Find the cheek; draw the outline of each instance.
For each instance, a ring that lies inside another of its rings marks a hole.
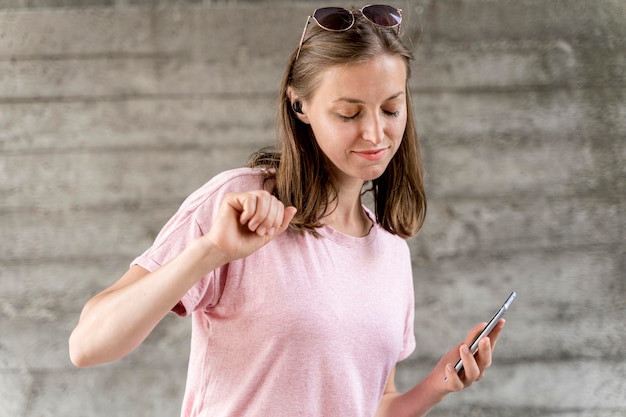
[[[397,124],[393,124],[391,128],[390,133],[389,135],[391,139],[399,145],[399,144],[402,140],[406,127],[407,120],[406,117],[403,117],[402,120],[399,119]]]
[[[320,147],[325,151],[337,151],[343,149],[350,144],[350,142],[354,140],[355,134],[355,129],[348,124],[342,123],[335,123],[327,122],[318,124],[314,127],[312,126],[316,139]]]

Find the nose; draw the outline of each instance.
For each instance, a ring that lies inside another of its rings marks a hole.
[[[384,122],[379,115],[371,115],[370,117],[366,117],[363,121],[362,132],[362,138],[374,144],[379,144],[383,141],[384,137]]]

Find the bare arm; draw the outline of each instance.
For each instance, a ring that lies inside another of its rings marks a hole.
[[[430,374],[422,381],[405,393],[399,393],[396,389],[394,380],[395,374],[395,367],[391,372],[381,401],[375,417],[424,417],[436,405],[442,401],[450,393],[463,390],[482,378],[486,369],[491,365],[493,349],[504,325],[504,319],[502,319],[489,336],[481,340],[476,358],[466,349],[474,338],[487,323],[481,323],[472,329],[463,343],[457,346],[444,355]],[[463,361],[464,369],[459,376],[455,371],[454,365],[460,356]]]
[[[286,208],[274,197],[264,191],[244,193],[231,193],[224,198],[212,227],[208,234],[192,241],[185,250],[165,265],[151,273],[138,266],[133,266],[114,284],[88,301],[81,314],[78,324],[72,333],[69,342],[71,360],[77,367],[92,366],[121,358],[139,346],[162,319],[200,278],[216,268],[233,260],[247,256],[266,244],[286,229],[296,210],[292,207]]]

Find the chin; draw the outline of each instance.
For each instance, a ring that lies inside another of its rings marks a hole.
[[[369,181],[374,180],[382,176],[386,169],[387,168],[383,169],[380,169],[372,170],[368,172],[364,173],[364,175],[360,178],[364,181]]]

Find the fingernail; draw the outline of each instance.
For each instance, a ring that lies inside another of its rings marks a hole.
[[[469,349],[467,345],[463,345],[462,347],[462,351],[467,354],[470,353]]]
[[[262,227],[258,229],[257,232],[260,235],[264,235],[266,231],[266,228],[264,227]]]
[[[273,226],[269,231],[268,233],[269,235],[273,235],[275,232],[276,230]]]

